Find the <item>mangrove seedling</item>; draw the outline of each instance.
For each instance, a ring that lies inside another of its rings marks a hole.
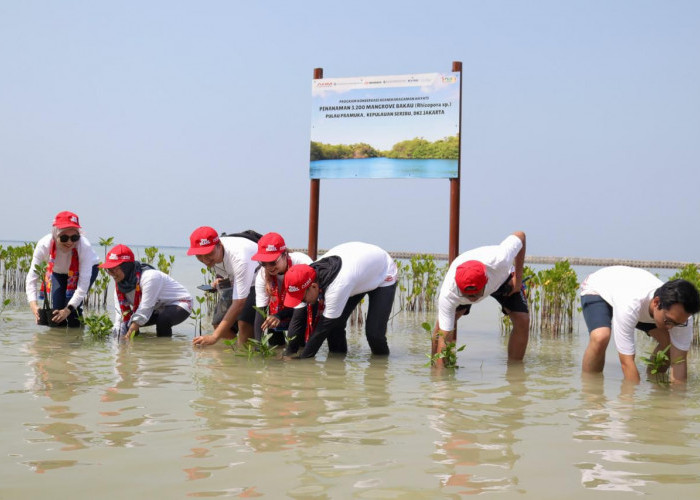
[[[679,271],[669,278],[670,280],[679,279],[684,279],[692,283],[696,288],[700,289],[700,271],[696,265],[691,263],[692,264],[688,264]],[[693,316],[693,344],[696,345],[700,344],[700,321],[698,321],[698,313]]]
[[[230,350],[234,352],[235,354],[238,349],[237,345],[237,341],[234,337],[234,339],[227,339],[223,340],[224,345],[225,345],[230,348]]]
[[[82,317],[82,321],[86,328],[86,332],[96,339],[103,339],[109,336],[113,330],[114,325],[106,312],[101,314],[96,314],[86,315]]]
[[[668,353],[670,347],[670,343],[665,349],[650,353],[648,357],[640,357],[641,361],[649,368],[649,372],[654,375],[657,383],[662,384],[669,384],[667,370],[671,362]],[[673,364],[679,364],[686,361],[682,358],[673,362]]]
[[[196,337],[202,335],[202,323],[203,313],[202,304],[206,301],[206,297],[197,296],[195,299],[199,305],[199,307],[193,307],[192,312],[190,318],[195,321],[195,331],[194,333]]]
[[[0,317],[4,311],[10,303],[11,301],[11,299],[10,298],[6,298],[2,303],[0,309]]]
[[[261,357],[264,359],[275,356],[276,352],[275,347],[270,345],[269,341],[272,336],[272,333],[265,333],[259,341],[255,339],[249,339],[244,346],[245,351],[235,354],[238,356],[245,357],[249,360],[256,355]]]
[[[465,349],[466,345],[463,345],[458,348],[456,346],[456,342],[446,342],[444,350],[438,353],[432,354],[426,354],[426,355],[430,361],[424,366],[435,366],[440,358],[443,360],[443,366],[446,368],[455,369],[460,367],[457,364],[457,354]],[[431,324],[427,322],[423,322],[421,326],[432,338],[432,328]]]
[[[267,319],[268,315],[268,314],[265,308],[261,308],[257,306],[253,306],[253,309],[257,312],[262,316],[263,320]]]
[[[152,265],[155,259],[158,252],[158,248],[156,247],[146,247],[143,252],[147,255],[141,259],[143,263],[144,262],[150,265]]]

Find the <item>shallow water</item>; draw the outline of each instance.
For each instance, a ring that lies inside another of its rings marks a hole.
[[[171,498],[196,497],[341,498],[455,498],[476,493],[499,493],[501,497],[590,498],[598,491],[613,499],[638,494],[694,499],[700,480],[700,362],[696,351],[691,352],[687,389],[670,388],[647,381],[635,387],[625,386],[611,346],[604,376],[582,381],[579,365],[587,337],[582,322],[572,335],[555,338],[533,335],[525,363],[508,365],[505,358],[505,339],[498,330],[498,306],[485,301],[459,324],[458,344],[466,343],[457,372],[436,374],[425,366],[430,341],[419,325],[431,316],[398,313],[389,330],[390,357],[373,360],[360,331],[349,332],[349,356],[328,358],[323,350],[314,361],[249,360],[234,356],[224,345],[203,349],[191,348],[192,321],[179,326],[173,339],[159,339],[150,331],[130,344],[92,340],[78,331],[34,326],[21,296],[0,317],[0,444],[0,498]],[[200,280],[198,263],[178,254],[173,275],[192,289]],[[641,353],[649,351],[651,346],[640,336]]]

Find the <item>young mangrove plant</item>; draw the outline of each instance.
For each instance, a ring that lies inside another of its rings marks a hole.
[[[349,320],[350,327],[363,327],[365,319],[365,314],[363,310],[363,305],[365,302],[364,296],[357,305],[351,314]]]
[[[176,257],[172,255],[165,256],[165,254],[159,252],[158,247],[146,247],[143,252],[147,255],[140,260],[150,265],[153,265],[157,258],[157,263],[156,265],[157,269],[166,274],[170,274]]]
[[[669,357],[668,352],[671,346],[669,344],[664,350],[656,350],[647,357],[640,357],[641,361],[648,367],[649,373],[655,377],[655,381],[660,384],[668,384],[669,382],[667,370],[671,363],[678,364],[685,362],[682,358],[672,362]]]
[[[571,333],[573,329],[573,319],[576,308],[576,295],[579,285],[576,274],[567,259],[556,263],[553,268],[538,272],[538,280],[541,293],[540,330],[546,332],[555,337],[563,333]]]
[[[539,311],[539,294],[538,279],[535,271],[528,266],[524,266],[523,277],[522,290],[528,305],[528,310],[530,313],[530,319],[529,330],[532,331],[537,328]],[[509,315],[501,314],[500,329],[502,335],[506,335],[512,331],[512,322]]]
[[[676,279],[684,279],[692,283],[696,288],[700,290],[700,271],[695,264],[688,264],[670,278],[671,280]],[[698,321],[698,313],[693,316],[693,344],[696,345],[700,344],[700,324]]]
[[[46,279],[46,274],[48,265],[47,262],[40,262],[34,266],[33,272],[38,276],[42,284],[42,289],[46,290],[47,286]],[[44,308],[51,309],[52,305],[51,300],[51,294],[40,290],[38,295],[38,299],[43,301]]]
[[[87,309],[93,309],[99,311],[101,308],[106,309],[108,294],[108,289],[110,281],[110,277],[105,270],[106,269],[99,268],[97,277],[84,301],[84,307]],[[114,237],[103,238],[99,237],[99,244],[103,249],[105,262],[108,247],[112,246],[114,241]]]
[[[260,341],[250,338],[244,345],[242,351],[238,350],[235,354],[240,357],[245,357],[249,360],[257,356],[266,359],[270,357],[274,357],[276,354],[276,348],[270,345],[269,341],[272,336],[272,333],[264,333]]]
[[[426,354],[429,360],[429,362],[424,366],[435,366],[438,360],[443,359],[443,367],[451,369],[456,369],[460,367],[457,364],[457,354],[465,349],[466,345],[463,345],[458,348],[456,346],[456,342],[446,342],[445,347],[442,352],[433,354]],[[432,342],[432,332],[433,330],[431,324],[427,322],[423,322],[421,327],[429,334]]]
[[[530,313],[530,330],[548,334],[554,337],[573,332],[574,314],[578,309],[576,303],[576,296],[579,284],[575,272],[567,259],[556,263],[554,267],[536,272],[529,266],[525,266],[523,274],[527,279],[524,292]],[[509,332],[512,326],[508,317],[503,317],[501,325],[501,333]]]
[[[195,299],[198,303],[198,307],[192,307],[192,313],[190,318],[194,320],[195,326],[194,336],[197,337],[202,335],[202,320],[204,315],[203,313],[202,304],[206,301],[205,297],[200,296],[196,296]]]
[[[217,293],[206,293],[205,296],[206,307],[207,315],[210,315],[215,309],[217,302]],[[216,279],[216,274],[213,268],[202,267],[200,270],[203,278],[203,285],[208,285]]]
[[[109,337],[113,330],[114,325],[106,312],[101,314],[95,314],[85,315],[82,317],[82,321],[85,327],[85,331],[95,339],[103,339]]]
[[[411,257],[410,261],[405,263],[398,261],[396,262],[399,274],[398,283],[399,302],[402,308],[413,312],[432,311],[435,307],[435,299],[447,268],[447,266],[439,267],[432,255],[419,254]]]
[[[10,304],[11,300],[10,298],[5,298],[0,305],[0,315],[1,317],[3,313],[9,304]]]
[[[2,288],[6,291],[25,291],[25,282],[27,274],[30,270],[35,243],[24,243],[23,245],[15,247],[11,245],[5,248],[0,245],[0,267],[2,278]]]

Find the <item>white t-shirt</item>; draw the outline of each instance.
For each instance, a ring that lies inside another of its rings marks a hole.
[[[348,300],[352,296],[370,291],[396,283],[398,271],[395,262],[386,251],[375,245],[359,242],[352,242],[339,245],[329,250],[323,257],[338,256],[342,259],[342,267],[333,281],[324,291],[325,302],[323,316],[329,319],[334,319],[340,317]]]
[[[230,279],[232,287],[232,300],[245,299],[250,294],[250,289],[253,284],[258,263],[251,260],[252,256],[257,253],[258,247],[256,243],[246,238],[240,237],[222,237],[220,240],[224,249],[224,253],[223,262],[214,266],[216,273]]]
[[[257,274],[255,279],[256,301],[256,307],[264,308],[268,306],[270,297],[267,292],[265,271],[261,269]],[[304,264],[312,264],[312,259],[307,255],[300,252],[290,252],[289,256],[291,260],[291,265]],[[278,284],[278,290],[283,290],[284,286],[284,274],[280,274],[277,276]]]
[[[629,355],[635,354],[635,327],[638,322],[649,323],[654,323],[654,319],[649,311],[654,292],[664,284],[661,280],[646,270],[624,266],[612,266],[598,270],[587,277],[581,285],[581,295],[598,295],[613,307],[612,332],[616,347],[619,353]],[[674,327],[669,330],[671,343],[677,348],[683,351],[688,351],[692,340],[692,316],[686,327]]]
[[[458,306],[476,303],[491,295],[503,284],[513,270],[513,262],[518,253],[522,248],[522,241],[516,235],[510,235],[498,245],[479,247],[468,251],[458,256],[451,264],[446,274],[442,284],[438,300],[438,320],[439,328],[444,331],[452,331],[455,327],[455,313]],[[483,294],[479,299],[472,301],[462,294],[455,281],[456,270],[458,266],[469,260],[475,260],[485,264],[487,280]]]
[[[88,292],[93,266],[100,262],[87,238],[82,234],[76,245],[79,262],[79,275],[76,290],[66,306],[70,305],[76,308],[82,304]],[[48,262],[52,237],[51,233],[41,238],[36,245],[29,271],[26,277],[25,285],[26,295],[29,302],[36,301],[41,283],[41,278],[34,272],[35,266],[44,262]],[[57,242],[53,272],[60,274],[68,274],[72,257],[72,250],[66,252]]]
[[[132,322],[142,326],[149,320],[154,311],[159,311],[167,306],[174,305],[181,307],[191,313],[193,300],[185,287],[166,274],[158,270],[146,269],[142,271],[140,280],[141,292],[141,300],[137,309],[131,317]],[[116,292],[116,283],[115,286],[114,298],[115,310],[114,326],[119,332],[122,322],[122,316]],[[128,302],[133,305],[135,290],[124,295]]]

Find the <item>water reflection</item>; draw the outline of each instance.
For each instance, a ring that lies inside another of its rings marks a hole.
[[[51,329],[39,333],[35,333],[26,348],[30,357],[31,375],[26,382],[26,387],[37,395],[62,404],[47,404],[43,406],[46,422],[38,421],[25,423],[25,428],[30,431],[42,433],[46,437],[36,437],[32,434],[27,439],[28,443],[39,444],[45,447],[54,447],[49,443],[60,443],[59,452],[70,452],[86,448],[91,438],[91,432],[85,425],[76,422],[84,416],[84,412],[73,406],[71,400],[89,392],[92,387],[102,382],[99,371],[80,354],[83,341],[81,333],[74,330]],[[69,467],[77,464],[77,460],[36,460],[24,462],[38,473],[57,468]]]
[[[433,471],[440,479],[443,491],[466,495],[497,491],[518,491],[518,477],[512,472],[520,456],[514,449],[519,442],[518,432],[524,425],[524,412],[528,404],[526,385],[527,375],[523,363],[508,364],[503,385],[470,391],[456,390],[452,380],[441,380],[436,383],[433,393],[433,403],[437,413],[431,420],[431,426],[440,436],[433,458],[435,462],[443,466]]]
[[[392,378],[389,374],[389,361],[385,358],[370,359],[366,356],[351,358],[332,357],[321,363],[306,360],[285,362],[276,361],[242,360],[225,351],[210,350],[200,355],[199,364],[205,363],[209,369],[204,376],[201,370],[197,382],[201,396],[192,403],[197,415],[205,419],[204,432],[198,435],[199,445],[191,457],[201,463],[185,470],[190,479],[214,479],[222,467],[243,469],[246,482],[235,486],[252,490],[269,487],[269,477],[257,468],[250,468],[256,454],[273,454],[294,470],[293,480],[279,486],[285,495],[295,498],[316,497],[337,497],[343,485],[365,491],[380,491],[387,487],[386,474],[394,475],[400,468],[400,460],[391,451],[400,438],[401,430],[392,407],[390,392]],[[224,462],[232,451],[241,459],[234,464]],[[242,371],[240,363],[247,364],[248,369]]]
[[[144,338],[133,344],[109,340],[97,342],[79,332],[51,329],[34,335],[26,348],[32,370],[25,384],[28,390],[52,403],[43,405],[44,417],[25,423],[25,429],[41,435],[29,434],[26,442],[43,447],[39,454],[51,457],[47,460],[31,460],[24,463],[40,474],[51,468],[81,465],[77,460],[55,458],[57,452],[69,454],[90,448],[128,448],[146,445],[157,432],[179,426],[183,418],[172,414],[171,399],[176,392],[169,391],[168,398],[153,397],[158,390],[182,379],[182,348],[190,349],[188,343],[179,346],[168,339]],[[180,413],[177,407],[173,410]]]
[[[622,382],[617,398],[609,399],[605,393],[607,387],[602,377],[584,377],[582,385],[582,407],[573,415],[578,419],[579,427],[573,439],[584,441],[598,441],[597,446],[586,450],[592,459],[576,464],[581,472],[581,483],[586,489],[646,493],[655,485],[680,484],[697,484],[700,480],[700,474],[696,473],[700,458],[692,444],[696,437],[692,420],[687,413],[687,398],[684,390],[655,385],[645,388]],[[668,453],[672,448],[676,453]]]
[[[412,315],[398,315],[392,322],[392,356],[384,359],[371,358],[361,333],[349,333],[352,356],[318,361],[245,360],[222,348],[193,350],[187,339],[158,339],[146,335],[129,345],[98,342],[60,330],[42,330],[22,319],[0,324],[0,402],[3,408],[0,440],[8,451],[0,457],[0,489],[12,498],[32,489],[34,498],[48,497],[80,481],[87,488],[102,487],[105,498],[142,494],[146,483],[158,497],[265,496],[272,498],[457,498],[470,494],[499,492],[511,496],[584,499],[603,491],[694,499],[700,479],[700,387],[698,352],[690,352],[690,380],[685,390],[646,382],[632,387],[621,384],[616,371],[589,383],[579,377],[583,340],[533,338],[525,363],[508,366],[505,360],[504,337],[484,327],[482,335],[473,324],[459,342],[468,344],[456,372],[435,377],[425,365],[429,342]]]

